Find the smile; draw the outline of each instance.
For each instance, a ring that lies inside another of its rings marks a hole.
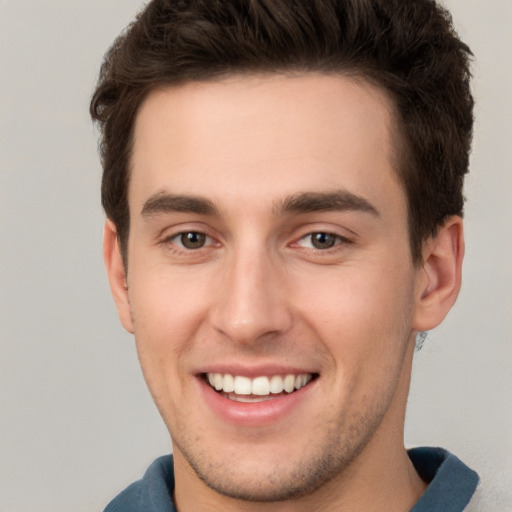
[[[276,398],[284,393],[289,394],[306,386],[313,378],[312,374],[295,374],[267,376],[260,376],[255,378],[251,378],[244,376],[216,373],[206,373],[206,379],[211,387],[228,399],[241,402],[259,402]]]

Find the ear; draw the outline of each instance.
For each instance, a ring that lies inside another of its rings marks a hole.
[[[130,333],[134,334],[133,324],[128,294],[127,277],[121,254],[121,252],[118,240],[116,226],[109,218],[105,222],[103,242],[103,255],[111,290],[118,312],[119,317],[124,328]]]
[[[440,324],[457,299],[461,284],[461,271],[464,252],[463,221],[460,216],[451,216],[439,229],[436,235],[431,237],[425,242],[423,252],[423,263],[418,272],[416,287],[416,304],[413,322],[413,328],[418,331],[427,331]]]

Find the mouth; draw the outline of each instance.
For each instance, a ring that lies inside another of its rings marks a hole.
[[[247,403],[256,403],[275,399],[280,397],[289,395],[305,387],[318,377],[319,375],[308,373],[266,376],[259,376],[255,378],[251,378],[244,376],[221,373],[205,373],[204,378],[211,388],[224,397],[230,400]]]

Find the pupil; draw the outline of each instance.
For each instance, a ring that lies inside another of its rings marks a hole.
[[[316,233],[312,235],[312,243],[315,248],[320,249],[325,249],[333,247],[336,242],[336,236],[328,233]]]
[[[204,245],[205,241],[205,235],[201,233],[195,232],[189,232],[181,234],[181,241],[184,247],[191,249],[196,249],[200,248]]]

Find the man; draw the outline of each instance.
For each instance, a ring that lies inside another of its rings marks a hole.
[[[172,436],[173,455],[156,460],[143,478],[115,498],[106,511],[313,510],[467,511],[479,477],[454,456],[441,449],[404,449],[403,426],[416,336],[440,324],[458,296],[464,248],[462,226],[462,181],[467,170],[472,128],[472,99],[469,88],[469,50],[455,35],[448,14],[432,1],[325,0],[169,1],[152,1],[108,52],[90,110],[102,129],[103,184],[102,199],[107,215],[103,254],[122,325],[134,334],[144,375],[156,404]]]

